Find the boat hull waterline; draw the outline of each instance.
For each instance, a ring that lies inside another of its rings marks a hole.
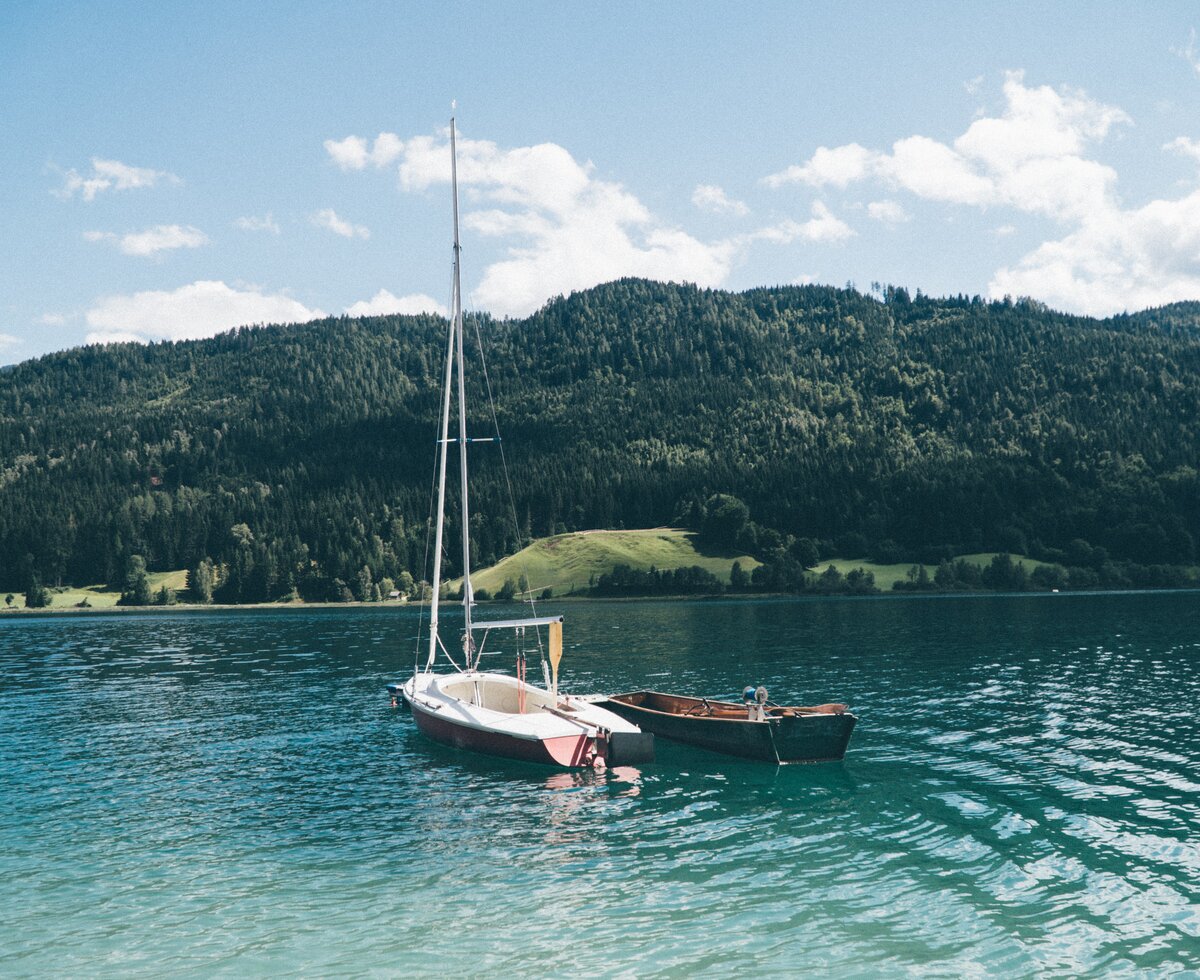
[[[842,760],[858,718],[843,705],[825,705],[814,708],[768,708],[765,721],[749,721],[746,707],[738,704],[648,691],[638,691],[613,696],[600,703],[604,707],[657,736],[725,754],[779,764],[816,763]]]
[[[402,692],[420,732],[435,742],[474,752],[564,768],[577,768],[633,764],[654,761],[654,736],[601,706],[563,695],[555,698],[542,688],[523,686],[524,712],[516,701],[519,680],[498,674],[419,675],[415,691],[412,678],[404,684]]]

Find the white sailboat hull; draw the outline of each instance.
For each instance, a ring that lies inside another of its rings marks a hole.
[[[591,702],[560,694],[556,699],[550,692],[505,675],[475,672],[447,674],[423,674],[407,680],[401,690],[420,732],[441,743],[486,754],[569,768],[653,761],[653,737],[614,713]]]

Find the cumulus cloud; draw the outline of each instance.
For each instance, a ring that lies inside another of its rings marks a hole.
[[[177,183],[181,180],[169,172],[131,166],[118,161],[92,157],[92,171],[88,174],[82,175],[74,169],[68,170],[64,176],[64,184],[56,193],[59,197],[70,198],[77,193],[86,201],[92,201],[100,193],[111,190],[124,190],[151,187],[161,180]]]
[[[0,333],[0,351],[4,351],[13,347],[19,346],[22,342],[20,338],[6,333]]]
[[[909,221],[911,217],[899,203],[893,200],[871,201],[867,206],[868,218],[888,224],[897,224]]]
[[[819,147],[808,161],[764,178],[769,187],[795,183],[842,188],[871,178],[926,200],[974,206],[1006,206],[1063,220],[1078,219],[1098,207],[1111,205],[1116,174],[1111,168],[1082,156],[1088,145],[1103,140],[1113,126],[1131,121],[1121,109],[1093,101],[1078,91],[1025,86],[1022,72],[1009,72],[1004,83],[1005,109],[1001,115],[976,119],[951,145],[919,134],[895,141],[890,153],[870,150],[855,142],[834,148]]]
[[[379,316],[397,314],[409,314],[432,313],[444,316],[448,315],[447,308],[428,295],[417,293],[398,297],[385,289],[380,289],[371,299],[356,302],[345,309],[345,313],[350,316]]]
[[[181,340],[212,336],[230,328],[246,324],[302,322],[322,317],[324,313],[318,309],[311,309],[283,294],[268,294],[256,289],[235,289],[220,281],[197,281],[170,291],[147,291],[101,298],[84,316],[91,330],[86,337],[87,343],[105,343],[123,340]]]
[[[236,219],[233,224],[239,229],[247,231],[264,231],[279,236],[281,229],[269,211],[265,216],[243,216]]]
[[[1200,297],[1200,190],[1176,200],[1157,200],[1140,207],[1124,207],[1116,195],[1117,173],[1093,157],[1093,148],[1130,119],[1122,109],[1095,101],[1078,90],[1026,85],[1022,73],[1012,71],[1003,81],[1004,107],[999,114],[976,117],[959,136],[948,143],[918,134],[899,139],[885,152],[853,144],[816,150],[808,160],[764,179],[775,187],[790,183],[845,188],[857,182],[908,193],[921,200],[989,210],[1008,210],[1048,218],[1058,223],[1063,233],[995,272],[988,286],[991,296],[1029,295],[1056,307],[1096,316]],[[900,203],[889,200],[868,205],[868,216],[884,221],[903,213]],[[1162,148],[1200,160],[1200,142],[1181,136]],[[993,233],[1007,238],[1015,228],[1004,222]]]
[[[108,232],[94,231],[85,232],[83,237],[89,241],[98,242],[102,241],[115,244],[123,254],[134,256],[147,257],[153,256],[160,252],[182,248],[194,248],[208,244],[209,238],[201,231],[191,226],[185,227],[177,225],[161,225],[152,228],[120,235]]]
[[[767,186],[776,188],[791,183],[802,183],[817,187],[829,185],[845,188],[849,183],[864,179],[878,162],[879,155],[855,143],[835,148],[819,147],[804,165],[793,165],[780,172],[766,176],[763,181]]]
[[[1099,316],[1200,297],[1200,190],[1177,200],[1155,200],[1140,208],[1125,210],[1112,209],[1092,216],[1077,229],[1059,240],[1044,243],[1013,265],[997,270],[988,288],[993,296],[1030,295],[1058,307]]]
[[[1185,136],[1181,136],[1163,145],[1163,149],[1167,151],[1174,152],[1194,159],[1200,162],[1200,140],[1194,140]]]
[[[369,229],[361,225],[355,225],[340,218],[333,209],[323,209],[310,216],[311,222],[316,226],[325,228],[342,237],[366,239],[370,237]]]
[[[852,228],[834,215],[823,202],[817,201],[811,207],[812,216],[810,220],[802,223],[789,220],[758,230],[743,238],[750,240],[760,240],[783,244],[789,244],[799,239],[812,243],[838,243],[856,235]]]
[[[370,146],[366,139],[351,135],[340,141],[326,140],[323,145],[334,162],[343,170],[363,170],[369,165],[378,168],[386,166],[400,157],[403,152],[403,143],[394,133],[379,133]]]
[[[502,258],[486,266],[470,302],[500,315],[524,315],[538,308],[550,297],[628,275],[717,286],[725,283],[735,259],[756,241],[834,240],[849,231],[830,215],[814,213],[812,221],[706,242],[657,218],[621,184],[596,177],[592,164],[578,162],[564,147],[551,143],[505,149],[488,140],[458,139],[458,174],[465,204],[463,225],[478,236],[503,239],[508,246]],[[332,159],[347,171],[394,163],[400,188],[411,193],[450,182],[448,132],[405,139],[384,132],[372,142],[354,136],[324,144]],[[699,206],[729,206],[735,214],[741,205],[716,188],[699,191]]]
[[[692,202],[694,206],[701,210],[719,214],[730,214],[738,216],[744,216],[750,212],[746,204],[738,200],[730,199],[722,188],[716,185],[697,185],[692,194]]]
[[[63,326],[68,322],[68,318],[65,314],[48,312],[42,314],[36,318],[36,322],[41,325],[48,326]]]

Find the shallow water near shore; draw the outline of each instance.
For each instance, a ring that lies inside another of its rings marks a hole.
[[[10,619],[0,622],[0,975],[414,974],[526,976],[929,975],[1171,975],[1200,966],[1200,594],[1117,595],[544,604],[538,611],[567,613],[563,685],[576,692],[655,688],[729,698],[748,683],[768,685],[774,701],[849,701],[861,718],[844,763],[776,768],[660,742],[654,765],[569,774],[450,750],[425,741],[405,712],[390,708],[383,686],[411,670],[419,609],[298,610]],[[511,642],[484,666],[512,669]]]

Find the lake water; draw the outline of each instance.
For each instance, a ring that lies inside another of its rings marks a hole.
[[[656,764],[604,773],[566,773],[457,752],[427,742],[385,696],[384,684],[411,670],[418,610],[370,609],[0,619],[0,973],[119,976],[289,974],[617,976],[1174,975],[1200,966],[1200,594],[546,604],[540,611],[567,614],[563,685],[576,692],[650,687],[733,697],[746,683],[766,683],[775,701],[850,701],[861,718],[844,763],[780,769],[659,742]],[[512,668],[507,654],[485,664]]]

